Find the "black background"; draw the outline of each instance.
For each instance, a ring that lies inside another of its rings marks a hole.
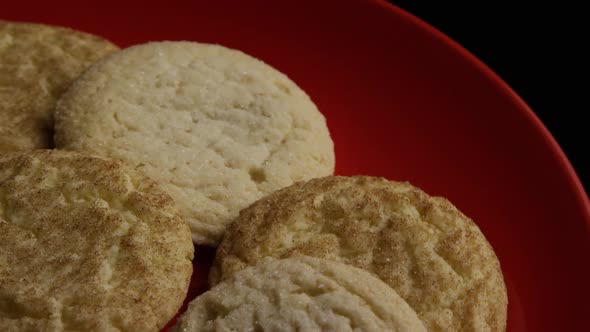
[[[588,36],[583,34],[588,27],[580,16],[582,9],[569,6],[558,6],[548,1],[546,5],[540,3],[486,2],[456,3],[444,1],[406,1],[390,0],[390,2],[404,9],[432,25],[462,45],[490,67],[518,93],[540,118],[556,139],[572,163],[584,185],[587,193],[590,192],[590,163],[587,157],[587,146],[590,141],[590,122],[585,121],[585,115],[590,112],[587,101],[582,97],[589,84],[582,72],[583,43],[588,44]]]

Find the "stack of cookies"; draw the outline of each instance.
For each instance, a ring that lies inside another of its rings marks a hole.
[[[285,75],[251,56],[222,46],[189,42],[152,42],[121,50],[102,38],[60,27],[0,21],[0,331],[159,331],[175,316],[185,299],[191,277],[194,244],[218,248],[209,276],[210,290],[194,299],[172,329],[176,331],[309,331],[330,330],[385,331],[505,331],[507,304],[506,291],[498,259],[476,224],[443,198],[432,197],[410,184],[366,176],[334,177],[334,147],[324,118],[307,94]]]

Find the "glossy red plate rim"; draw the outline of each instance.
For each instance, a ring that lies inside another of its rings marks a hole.
[[[398,14],[402,18],[411,24],[425,30],[443,44],[447,45],[455,51],[464,59],[472,64],[483,74],[501,88],[518,107],[516,108],[525,115],[527,119],[541,135],[546,146],[554,158],[558,160],[561,167],[566,172],[569,187],[575,192],[578,205],[582,208],[582,212],[588,233],[590,236],[590,200],[574,168],[554,137],[534,112],[528,105],[503,79],[484,63],[469,51],[451,38],[431,25],[407,11],[384,0],[370,0],[378,5],[383,9]]]

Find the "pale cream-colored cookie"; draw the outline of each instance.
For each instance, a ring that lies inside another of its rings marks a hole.
[[[55,102],[77,76],[95,61],[118,48],[109,41],[90,34],[65,28],[38,24],[0,21],[0,152],[5,151],[27,150],[51,147],[53,131],[52,112],[55,106]]]
[[[394,290],[369,273],[353,266],[322,259],[304,256],[283,259],[265,258],[255,266],[242,270],[191,302],[187,310],[180,318],[173,331],[195,332],[200,331],[427,331],[416,314]]]
[[[210,283],[215,284],[267,256],[288,257],[297,253],[331,259],[353,265],[373,273],[394,289],[418,314],[429,331],[500,331],[505,329],[507,310],[507,294],[499,263],[491,247],[476,225],[444,198],[432,197],[407,183],[400,183],[379,178],[361,177],[328,177],[297,184],[269,195],[241,212],[239,218],[229,226],[216,254],[216,258],[210,276]]]
[[[190,42],[157,42],[132,47],[107,58],[80,77],[60,100],[56,114],[56,144],[58,148],[90,152],[124,160],[159,182],[177,202],[190,224],[194,241],[200,244],[217,245],[227,223],[237,216],[239,211],[266,194],[301,180],[332,174],[334,167],[333,145],[324,118],[306,94],[284,75],[264,63],[241,52],[220,46]]]
[[[118,162],[76,153],[56,150],[39,150],[31,152],[15,152],[0,154],[0,331],[158,331],[175,315],[186,295],[192,271],[193,246],[189,227],[175,207],[172,198],[160,189],[154,181]]]

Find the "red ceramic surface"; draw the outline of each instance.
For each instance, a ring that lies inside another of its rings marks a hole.
[[[123,46],[154,40],[190,40],[220,44],[242,50],[267,62],[287,74],[307,91],[327,118],[336,146],[337,174],[369,174],[410,181],[432,194],[446,196],[477,223],[493,246],[501,262],[509,292],[508,331],[580,331],[588,328],[590,313],[590,203],[570,164],[550,134],[523,101],[498,77],[461,47],[420,20],[382,1],[203,1],[181,0],[142,2],[104,0],[90,4],[84,1],[2,1],[0,19],[40,22],[68,26],[102,35]],[[204,290],[206,270],[214,251],[197,248],[195,277],[190,296]]]

